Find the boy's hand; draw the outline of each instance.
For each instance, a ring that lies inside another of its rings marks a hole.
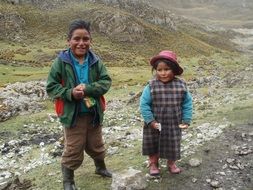
[[[72,94],[73,98],[74,96],[74,99],[79,100],[83,98],[84,98],[84,91],[82,86],[80,85],[76,86],[74,89],[73,87]]]
[[[79,90],[85,91],[85,86],[86,88],[85,84],[79,84],[79,85],[75,87]]]

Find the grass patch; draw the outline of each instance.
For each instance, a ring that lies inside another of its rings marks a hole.
[[[62,189],[62,177],[60,163],[60,159],[56,159],[54,163],[37,167],[37,168],[30,171],[23,176],[26,179],[28,179],[32,181],[33,186],[34,186],[39,189],[52,190],[58,190]]]
[[[41,68],[26,66],[19,67],[7,65],[0,65],[0,87],[2,87],[6,85],[6,84],[18,82],[25,82],[29,81],[38,80],[44,79],[45,80],[47,76],[49,71],[49,67],[43,67]]]
[[[240,124],[252,122],[253,104],[253,102],[249,100],[241,102],[239,103],[241,104],[237,103],[231,108],[230,106],[230,111],[226,112],[225,110],[224,113],[224,114],[228,120],[229,121],[236,124]]]
[[[52,164],[41,166],[37,168],[30,171],[22,177],[30,179],[35,186],[35,188],[41,189],[54,190],[58,190],[62,189],[62,178],[60,162],[60,158],[56,158]],[[123,170],[128,169],[130,165],[135,169],[144,170],[144,164],[143,164],[147,157],[142,156],[140,150],[141,152],[141,145],[140,141],[132,141],[133,148],[120,148],[120,154],[116,154],[111,156],[106,156],[106,162],[107,168],[114,173],[120,172]],[[77,187],[84,189],[95,190],[99,189],[103,190],[106,189],[110,189],[111,183],[111,179],[102,177],[94,173],[95,167],[92,159],[86,154],[85,154],[83,163],[80,168],[75,171],[75,179]]]
[[[194,125],[201,123],[211,122],[218,123],[226,121],[228,121],[234,124],[243,124],[252,122],[253,104],[253,102],[249,100],[242,100],[242,101],[230,104],[222,105],[216,108],[205,113],[202,113],[200,110],[194,117]]]
[[[41,112],[28,115],[23,116],[21,115],[14,117],[4,122],[4,125],[1,125],[1,131],[6,131],[17,132],[21,130],[22,130],[23,126],[29,124],[33,123],[36,124],[40,124],[44,121],[47,120],[47,115],[49,111],[50,110],[43,110],[45,111],[41,111]]]
[[[152,77],[151,71],[151,67],[133,67],[135,68],[129,67],[112,67],[108,68],[109,73],[112,78],[112,85],[117,87],[132,86],[140,84],[146,84],[148,80]]]

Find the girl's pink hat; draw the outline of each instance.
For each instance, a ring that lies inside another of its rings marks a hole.
[[[168,50],[164,50],[162,51],[157,55],[151,58],[150,63],[153,67],[154,65],[154,64],[157,60],[162,59],[166,59],[176,64],[177,68],[177,70],[175,74],[177,75],[181,75],[183,72],[183,70],[179,65],[177,61],[177,58],[176,53],[173,52]]]

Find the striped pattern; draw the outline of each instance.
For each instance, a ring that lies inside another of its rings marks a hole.
[[[151,91],[152,103],[152,108],[155,119],[161,124],[162,128],[161,132],[155,129],[153,129],[149,126],[145,126],[143,132],[143,155],[151,155],[159,152],[160,158],[165,158],[171,160],[176,160],[180,159],[181,130],[178,126],[182,120],[182,113],[181,106],[186,89],[186,85],[181,79],[175,78],[174,80],[168,83],[163,83],[159,80],[153,79],[149,82]]]

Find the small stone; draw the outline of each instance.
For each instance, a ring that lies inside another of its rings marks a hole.
[[[226,176],[226,173],[224,172],[219,172],[220,175],[225,176]]]
[[[196,178],[192,178],[192,182],[195,183],[197,182],[197,179]]]
[[[227,168],[229,166],[226,164],[225,163],[222,167],[223,170]]]
[[[229,168],[236,170],[240,170],[239,169],[236,165],[229,165]]]
[[[225,161],[227,161],[227,163],[231,163],[235,161],[235,159],[229,158]]]
[[[214,180],[210,182],[210,185],[215,188],[218,188],[220,183],[218,182],[220,181]]]
[[[203,161],[197,158],[193,158],[189,160],[189,162],[190,166],[195,167],[199,166],[199,164],[200,166],[202,162]]]

